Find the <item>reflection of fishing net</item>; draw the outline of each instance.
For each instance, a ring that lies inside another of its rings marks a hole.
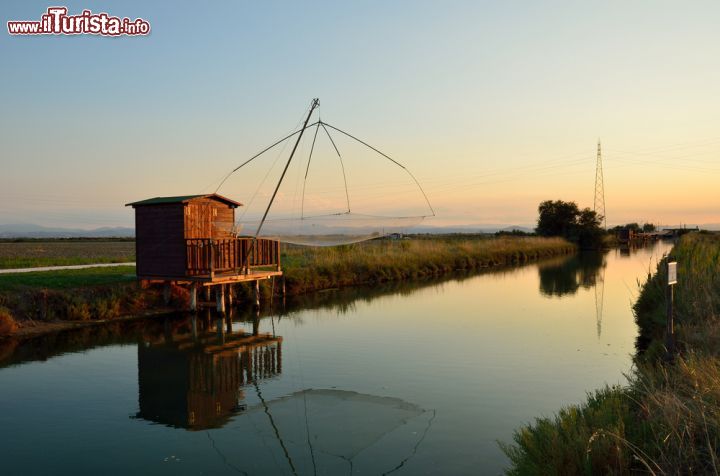
[[[421,222],[425,217],[433,216],[434,212],[420,184],[406,167],[363,141],[325,122],[318,121],[282,139],[242,164],[225,177],[218,188],[225,186],[224,192],[245,205],[237,212],[235,230],[238,234],[264,237],[291,243],[320,246],[351,243],[395,233],[402,233]]]
[[[433,412],[396,398],[382,397],[341,390],[311,390],[297,392],[287,396],[251,407],[241,416],[252,418],[263,439],[280,439],[290,461],[302,473],[302,469],[316,465],[319,473],[334,474],[348,464],[363,468],[365,473],[378,474],[391,470],[413,455],[432,423]],[[267,425],[259,425],[266,420]]]

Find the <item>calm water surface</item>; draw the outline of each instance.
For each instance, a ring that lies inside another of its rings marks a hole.
[[[183,315],[65,333],[25,342],[0,342],[0,452],[3,475],[33,474],[499,474],[508,462],[496,441],[510,441],[514,429],[538,416],[552,414],[565,405],[582,402],[588,392],[608,384],[625,383],[637,332],[630,309],[638,291],[637,280],[643,279],[670,245],[658,244],[654,248],[566,258],[509,270],[410,285],[322,293],[262,310],[260,319],[238,310],[230,323],[202,313],[196,319]]]

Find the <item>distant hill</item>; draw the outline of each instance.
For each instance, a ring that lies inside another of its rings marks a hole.
[[[103,227],[92,229],[49,227],[33,224],[0,224],[0,239],[17,238],[103,238],[118,237],[123,238],[136,236],[134,228],[126,227]],[[527,233],[533,233],[533,229],[528,226],[500,224],[470,224],[466,225],[438,226],[424,225],[406,228],[405,233],[414,234],[475,234],[479,233],[492,234],[500,231],[509,232],[515,230]],[[713,230],[720,230],[720,223],[699,224],[700,229]],[[341,233],[347,230],[336,228],[332,231]]]
[[[535,231],[534,229],[526,227],[520,226],[513,226],[515,225],[506,227],[499,231],[507,232],[511,232],[516,231],[526,233],[534,233]]]
[[[0,238],[4,239],[13,238],[92,238],[115,237],[134,237],[135,233],[134,228],[122,227],[107,227],[88,229],[49,227],[33,224],[0,224]],[[511,231],[516,230],[529,233],[534,231],[530,228],[517,225],[497,224],[472,224],[470,225],[444,226],[419,226],[406,228],[405,233],[416,234],[471,234],[482,233],[491,234],[500,231]],[[342,233],[354,230],[341,227],[334,227],[327,232]]]
[[[658,227],[660,230],[665,229],[679,229],[683,228],[692,229],[698,228],[701,230],[716,231],[720,231],[720,223],[707,223],[703,224],[676,224],[662,225]]]
[[[45,227],[40,225],[30,224],[0,224],[0,238],[87,238],[134,237],[135,231],[133,228],[123,227],[104,227],[92,229],[64,228],[56,227]]]
[[[527,233],[533,233],[534,229],[525,226],[501,224],[474,224],[470,225],[442,226],[419,226],[408,228],[406,232],[412,234],[453,234],[458,233],[465,234],[484,233],[489,234],[496,233],[500,231],[510,232],[515,230]]]

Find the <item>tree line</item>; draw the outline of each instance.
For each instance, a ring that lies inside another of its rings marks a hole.
[[[540,203],[538,210],[539,215],[536,233],[541,236],[559,236],[577,244],[584,249],[598,249],[602,247],[606,231],[600,226],[604,217],[589,208],[580,209],[576,203],[559,200],[547,200]]]

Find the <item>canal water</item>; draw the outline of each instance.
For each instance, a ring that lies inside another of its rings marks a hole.
[[[209,313],[118,323],[24,341],[0,341],[0,455],[3,475],[90,474],[299,474],[500,474],[508,462],[497,442],[511,442],[513,430],[541,415],[550,416],[564,406],[583,402],[587,393],[607,385],[623,384],[631,366],[637,332],[631,310],[639,285],[670,245],[659,243],[655,247],[567,257],[516,268],[410,284],[323,292],[290,302],[264,303],[261,315],[237,310],[230,321]]]

